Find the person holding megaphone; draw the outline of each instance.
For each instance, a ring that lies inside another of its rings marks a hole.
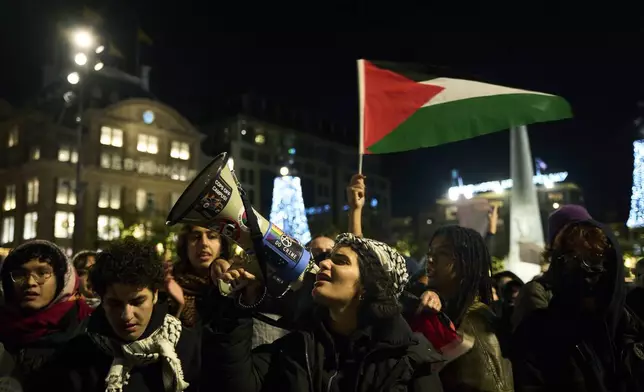
[[[212,278],[230,283],[239,293],[235,300],[236,306],[227,308],[226,315],[210,324],[211,339],[203,351],[217,357],[219,361],[217,368],[204,371],[222,372],[217,378],[218,391],[255,392],[262,390],[297,391],[391,390],[402,385],[406,391],[440,391],[441,387],[437,375],[431,372],[431,364],[441,360],[439,355],[423,337],[414,334],[401,315],[401,306],[398,299],[408,280],[405,259],[396,251],[384,243],[358,237],[353,234],[341,234],[328,258],[319,262],[319,268],[311,294],[315,304],[306,317],[301,318],[293,332],[272,343],[251,349],[253,313],[268,294],[263,283],[243,267],[218,261],[212,271]]]

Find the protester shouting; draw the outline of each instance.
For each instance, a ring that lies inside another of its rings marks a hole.
[[[217,377],[221,391],[249,392],[264,391],[388,391],[392,390],[429,391],[441,390],[438,378],[429,371],[435,353],[425,338],[414,334],[400,314],[401,308],[398,298],[408,279],[404,258],[389,246],[373,240],[359,238],[352,234],[342,234],[336,240],[336,245],[329,259],[322,261],[312,294],[317,305],[295,331],[271,344],[258,347],[251,351],[252,323],[252,309],[266,296],[266,291],[252,275],[240,268],[223,269],[216,271],[217,277],[238,285],[246,281],[251,282],[243,290],[236,308],[218,325],[213,325],[213,331],[218,337],[218,345],[207,349],[221,357],[220,367],[212,370],[222,372]]]

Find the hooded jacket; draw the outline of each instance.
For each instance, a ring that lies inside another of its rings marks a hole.
[[[546,308],[535,310],[524,319],[515,332],[512,343],[512,358],[516,391],[546,391],[563,390],[573,392],[636,391],[644,385],[635,386],[633,369],[634,345],[638,340],[639,326],[635,324],[630,313],[625,308],[625,286],[622,254],[612,232],[593,220],[584,222],[602,229],[611,245],[607,251],[605,265],[606,271],[594,290],[598,310],[591,316],[581,314],[580,296],[573,295],[574,279],[565,278],[563,259],[553,260],[549,273],[549,282],[552,288],[552,299]]]
[[[220,320],[218,325],[212,325],[214,347],[203,347],[218,358],[220,375],[213,378],[218,390],[223,392],[296,391],[324,392],[349,391],[361,392],[416,391],[440,392],[442,388],[436,374],[431,374],[431,364],[441,359],[424,337],[414,333],[400,315],[373,325],[365,326],[346,338],[336,336],[324,326],[324,310],[318,308],[293,332],[269,345],[260,346],[251,351],[252,319],[249,314],[238,314],[239,317]]]

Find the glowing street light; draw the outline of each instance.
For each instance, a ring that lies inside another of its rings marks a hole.
[[[284,176],[288,176],[289,172],[289,168],[285,166],[284,166],[280,168],[280,175]]]
[[[95,51],[96,54],[99,54],[103,52],[105,48],[103,45],[101,45],[97,47]]]
[[[87,55],[83,53],[77,53],[74,58],[75,63],[80,66],[82,66],[86,64],[88,60]]]
[[[73,44],[79,48],[87,49],[92,46],[94,42],[94,38],[90,31],[85,29],[78,29],[72,33],[72,40]]]
[[[79,83],[80,79],[78,72],[72,72],[67,76],[67,80],[70,84],[74,85]]]
[[[104,66],[105,65],[101,62],[97,62],[99,63],[95,64],[94,69],[96,71],[100,71]]]

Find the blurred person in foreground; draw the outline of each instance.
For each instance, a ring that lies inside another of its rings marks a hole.
[[[101,304],[90,317],[86,334],[79,336],[68,344],[56,357],[56,362],[42,373],[41,379],[44,384],[41,390],[53,385],[62,391],[159,392],[198,391],[200,370],[200,341],[193,331],[184,327],[177,318],[169,314],[167,302],[159,301],[159,290],[164,286],[164,266],[155,246],[130,239],[112,243],[97,255],[96,265],[91,269],[89,277],[91,285],[101,298]]]
[[[408,278],[404,258],[389,246],[373,240],[359,238],[352,234],[342,234],[336,240],[336,244],[329,258],[320,262],[320,269],[312,293],[316,306],[293,332],[269,345],[263,345],[251,351],[252,311],[262,300],[266,294],[265,288],[247,271],[223,266],[215,272],[215,277],[238,285],[244,282],[249,284],[242,289],[237,308],[232,308],[228,317],[212,327],[217,337],[217,345],[206,349],[220,358],[218,382],[221,391],[249,392],[266,391],[393,391],[441,391],[440,383],[436,375],[431,373],[431,364],[441,358],[424,337],[413,333],[401,315],[401,308],[398,298],[403,291]]]
[[[32,380],[31,374],[50,361],[55,352],[84,329],[84,320],[91,314],[91,309],[77,294],[78,281],[73,266],[59,247],[49,241],[33,240],[20,245],[12,250],[3,262],[0,272],[1,286],[5,301],[4,305],[0,308],[0,341],[4,346],[6,351],[13,356],[15,363],[14,373],[24,383]]]
[[[549,282],[552,288],[552,297],[546,308],[533,310],[516,329],[512,339],[512,359],[515,375],[515,386],[517,391],[559,391],[580,392],[593,391],[606,392],[610,391],[631,392],[644,390],[644,355],[642,351],[642,330],[625,307],[625,285],[622,253],[610,230],[595,221],[589,220],[569,223],[560,230],[554,239],[547,255],[550,261]]]
[[[84,250],[74,255],[72,259],[72,263],[74,266],[78,275],[79,283],[79,293],[89,306],[94,309],[100,304],[100,299],[96,293],[91,288],[88,281],[89,271],[94,264],[95,264],[96,252],[88,250]]]

